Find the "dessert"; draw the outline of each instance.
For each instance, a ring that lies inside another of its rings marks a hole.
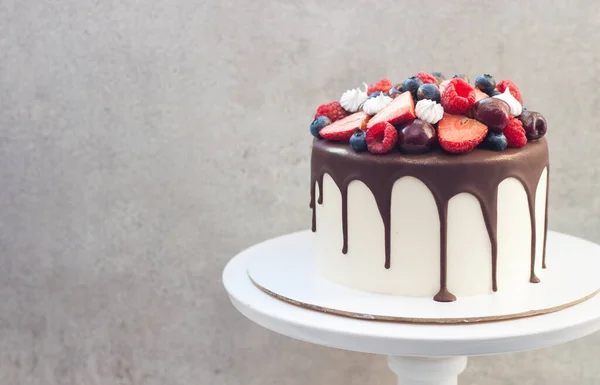
[[[439,302],[451,302],[466,296],[492,295],[497,291],[514,292],[515,297],[528,285],[543,283],[547,221],[547,201],[549,162],[546,138],[547,122],[541,114],[524,108],[522,96],[516,84],[509,80],[497,81],[489,74],[478,76],[472,86],[465,74],[446,80],[441,73],[421,72],[398,83],[383,79],[373,85],[346,91],[339,102],[332,102],[319,107],[310,128],[314,138],[311,163],[311,189],[312,229],[315,234],[316,267],[321,277],[349,288],[401,296],[430,297]]]

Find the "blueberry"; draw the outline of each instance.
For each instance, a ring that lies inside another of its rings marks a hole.
[[[417,93],[417,100],[427,99],[435,101],[439,103],[440,101],[440,93],[439,89],[436,85],[432,84],[423,84],[418,88]]]
[[[418,89],[423,83],[420,79],[415,77],[411,77],[403,82],[402,86],[402,90],[405,92],[408,91],[412,93],[414,97],[415,96]]]
[[[502,94],[496,89],[495,89],[491,91],[487,94],[491,97],[496,96]]]
[[[477,77],[475,81],[475,86],[480,89],[483,93],[489,94],[494,90],[496,86],[496,82],[494,78],[490,75],[489,74],[485,74]]]
[[[331,124],[331,120],[328,117],[324,116],[319,116],[311,123],[310,127],[310,131],[313,136],[318,139],[322,139],[322,138],[319,133],[321,129],[330,124]]]
[[[438,84],[446,80],[445,76],[440,72],[431,72],[431,75],[435,77],[438,83]]]
[[[464,74],[457,74],[453,77],[456,78],[460,78],[464,80],[466,82],[470,84],[470,80],[468,76]]]
[[[480,146],[484,148],[496,151],[504,151],[507,147],[507,140],[503,133],[499,133],[489,132],[482,142]]]
[[[373,98],[378,96],[384,93],[380,91],[378,91],[371,93],[369,96],[369,98]]]
[[[357,130],[351,137],[349,141],[350,145],[353,150],[357,152],[361,152],[367,150],[367,145],[365,131],[363,130]]]

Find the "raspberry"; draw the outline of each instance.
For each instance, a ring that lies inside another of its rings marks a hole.
[[[423,83],[424,84],[433,84],[437,85],[438,83],[436,78],[432,75],[428,73],[424,72],[420,72],[416,74],[415,77],[420,79]]]
[[[383,78],[374,85],[372,85],[368,86],[367,94],[370,95],[375,92],[382,92],[387,94],[390,89],[392,88],[392,84],[390,80]]]
[[[443,117],[438,123],[438,139],[441,147],[448,152],[453,153],[465,153],[471,151],[480,143],[484,140],[488,132],[488,128],[482,123],[464,116],[445,113]]]
[[[502,80],[497,84],[496,88],[500,93],[504,93],[507,87],[510,89],[510,93],[523,105],[523,102],[522,97],[518,88],[511,80]]]
[[[446,86],[441,96],[441,103],[445,111],[452,114],[466,114],[475,103],[476,97],[474,88],[461,78],[453,78]]]
[[[523,147],[527,143],[527,139],[525,130],[521,121],[517,118],[511,117],[507,126],[504,128],[503,133],[507,140],[508,147],[517,147],[515,148]]]
[[[324,116],[328,118],[333,122],[343,118],[349,115],[347,111],[342,108],[341,104],[337,101],[335,101],[330,103],[319,106],[314,117],[315,120],[319,116]]]
[[[396,144],[398,139],[398,133],[394,126],[387,122],[381,122],[374,125],[366,131],[366,141],[369,152],[376,154],[384,154],[392,150]]]

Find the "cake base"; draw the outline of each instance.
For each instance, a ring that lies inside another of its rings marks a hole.
[[[566,235],[548,231],[547,256],[548,269],[544,270],[541,284],[531,284],[526,291],[516,293],[505,290],[488,295],[461,298],[454,303],[440,303],[428,298],[394,296],[367,292],[350,289],[328,281],[317,275],[314,260],[314,235],[308,230],[273,239],[253,247],[254,258],[248,264],[247,271],[250,279],[261,290],[283,301],[312,310],[360,319],[417,323],[436,323],[455,324],[507,320],[555,312],[589,299],[600,291],[600,282],[597,278],[597,273],[600,269],[600,246]],[[570,249],[576,241],[577,250]]]

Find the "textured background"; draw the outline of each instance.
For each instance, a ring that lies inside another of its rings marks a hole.
[[[599,167],[597,122],[599,117],[600,5],[596,2],[498,2],[466,1],[408,2],[388,0],[346,2],[344,7],[327,0],[286,1],[98,0],[0,0],[0,384],[154,385],[391,384],[394,380],[380,357],[327,349],[278,336],[247,321],[232,308],[220,283],[221,270],[232,255],[257,241],[309,226],[308,191],[309,122],[317,105],[339,97],[342,90],[386,76],[399,81],[420,70],[468,73],[472,76],[486,72],[513,79],[521,88],[530,108],[544,112],[550,124],[552,174],[550,228],[600,241]],[[600,334],[558,347],[498,357],[474,358],[462,379],[462,384],[558,384],[597,385],[600,380]]]

